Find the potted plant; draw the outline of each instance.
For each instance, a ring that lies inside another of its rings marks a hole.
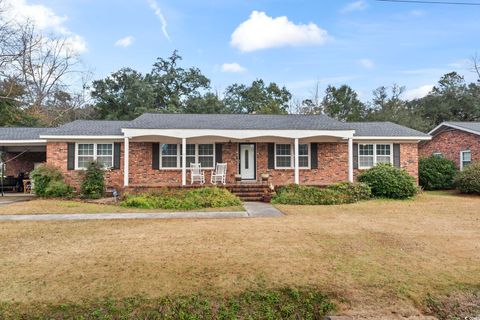
[[[266,173],[262,173],[261,176],[262,183],[263,182],[267,182],[269,178],[269,174],[267,171]]]
[[[268,189],[266,189],[263,194],[262,197],[262,201],[268,203],[270,203],[272,198],[272,195]]]

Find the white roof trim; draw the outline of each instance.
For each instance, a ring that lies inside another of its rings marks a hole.
[[[38,145],[42,145],[46,144],[47,141],[42,139],[37,139],[33,140],[0,140],[0,145],[12,145],[25,144]]]
[[[247,139],[265,136],[272,136],[288,138],[305,138],[319,136],[329,136],[343,138],[353,138],[354,130],[231,130],[209,129],[134,129],[128,128],[122,130],[126,138],[130,138],[144,136],[165,136],[177,138],[192,138],[206,136],[219,136],[234,139]]]
[[[392,140],[390,141],[411,140],[415,141],[422,140],[431,140],[432,138],[433,137],[428,137],[420,136],[422,137],[410,136],[354,136],[353,138],[354,142],[356,140]]]
[[[51,140],[91,140],[91,139],[95,140],[99,139],[100,140],[119,140],[124,139],[124,136],[114,135],[100,135],[96,136],[78,135],[42,135],[39,137],[44,139]]]
[[[442,122],[442,123],[430,131],[428,134],[432,135],[435,131],[439,130],[442,126],[446,126],[449,127],[463,131],[471,133],[478,135],[480,135],[480,132],[466,128],[456,125],[446,122]]]

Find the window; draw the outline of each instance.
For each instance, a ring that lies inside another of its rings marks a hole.
[[[391,145],[387,144],[377,144],[376,147],[376,163],[391,163]]]
[[[275,166],[278,168],[291,168],[292,166],[292,158],[291,145],[289,144],[276,144],[275,149]]]
[[[440,152],[434,152],[432,155],[436,157],[438,157],[442,158],[443,156],[444,155]]]
[[[289,144],[275,144],[275,167],[282,169],[290,169],[294,167],[294,158],[293,145]],[[310,144],[299,144],[299,168],[310,168]]]
[[[192,163],[200,163],[202,168],[214,168],[215,159],[214,156],[215,155],[214,144],[186,144],[186,165],[188,169]],[[160,167],[163,169],[180,169],[182,166],[182,144],[161,144],[160,149]]]
[[[470,165],[471,161],[471,151],[469,150],[465,150],[467,151],[461,151],[460,164],[460,169],[463,170],[466,166]]]
[[[309,145],[307,144],[300,144],[299,147],[299,168],[308,168],[310,167],[309,158],[310,160],[309,153]]]
[[[213,144],[199,144],[198,147],[198,161],[201,165],[202,168],[213,168],[214,166],[214,148]]]
[[[76,169],[86,169],[89,163],[93,161],[97,161],[102,164],[105,168],[109,168],[113,167],[113,143],[77,143],[77,153],[76,162],[77,162]]]
[[[379,163],[393,163],[393,159],[392,144],[358,144],[358,163],[360,169],[365,169],[370,168],[374,166]]]
[[[179,149],[177,144],[162,144],[161,147],[161,168],[178,168],[179,166]]]

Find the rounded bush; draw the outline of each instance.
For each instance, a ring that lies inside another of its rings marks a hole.
[[[454,184],[458,190],[459,190],[463,193],[472,194],[480,194],[480,162],[476,162],[464,168],[464,170],[458,173],[454,181]]]
[[[45,197],[58,198],[68,198],[72,197],[73,193],[73,188],[64,182],[60,180],[56,180],[58,181],[52,181],[50,182],[45,190]]]
[[[414,178],[409,175],[405,170],[391,166],[390,164],[378,164],[378,165],[364,172],[358,177],[358,181],[368,184],[372,191],[373,196],[378,197],[396,199],[405,199],[414,196],[418,191]]]
[[[421,158],[419,161],[419,181],[421,186],[426,190],[443,190],[452,189],[454,186],[454,180],[457,170],[453,161],[437,156],[431,156],[427,158]]]
[[[41,165],[32,171],[30,175],[34,183],[34,188],[35,194],[41,197],[47,197],[47,189],[49,186],[49,184],[54,182],[59,181],[63,182],[63,178],[61,173],[57,167],[49,165]]]

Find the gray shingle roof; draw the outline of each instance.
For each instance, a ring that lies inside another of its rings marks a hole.
[[[52,131],[52,128],[44,128],[22,127],[0,127],[0,140],[40,140],[39,135],[48,132]]]
[[[480,122],[454,122],[448,121],[450,122],[445,122],[442,124],[447,125],[451,125],[462,128],[472,131],[474,131],[478,133],[480,136]]]
[[[429,135],[419,131],[403,126],[390,122],[350,122],[346,124],[355,130],[355,137],[395,137],[429,137]]]
[[[85,135],[89,136],[106,135],[123,135],[121,129],[128,126],[132,121],[119,121],[97,120],[75,120],[75,121],[65,124],[57,128],[53,129],[45,135],[58,135],[62,136],[67,135]]]
[[[349,128],[343,123],[323,115],[261,115],[239,114],[152,114],[147,113],[132,121],[127,128],[150,129],[205,129],[248,130],[348,130]]]

